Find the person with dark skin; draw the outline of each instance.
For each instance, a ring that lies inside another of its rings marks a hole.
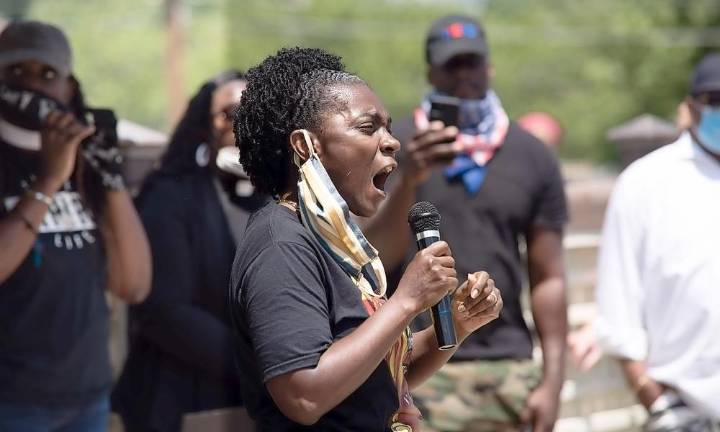
[[[148,241],[130,197],[117,173],[117,159],[105,165],[98,147],[82,143],[97,131],[83,120],[86,111],[78,81],[71,74],[69,44],[60,30],[50,25],[33,21],[11,22],[0,36],[0,80],[6,95],[19,94],[69,108],[48,112],[38,134],[21,133],[4,117],[0,122],[0,194],[3,199],[0,216],[0,316],[10,318],[12,322],[0,321],[3,343],[0,349],[0,429],[9,430],[52,420],[51,408],[64,407],[75,414],[44,430],[56,430],[64,425],[80,431],[106,427],[111,376],[107,345],[109,318],[103,288],[130,303],[141,302],[150,291],[151,263]],[[49,420],[39,413],[44,409],[48,411]],[[16,113],[3,109],[3,117]],[[114,176],[106,169],[112,165]]]
[[[499,319],[476,334],[458,352],[438,377],[457,383],[471,373],[477,375],[479,386],[487,390],[477,390],[469,384],[461,403],[470,415],[458,414],[456,396],[442,393],[449,383],[443,381],[434,386],[433,381],[416,393],[416,399],[431,427],[440,430],[516,430],[521,426],[531,426],[534,431],[551,431],[558,415],[559,396],[564,378],[567,327],[566,298],[562,242],[567,215],[562,182],[555,158],[540,143],[508,119],[490,86],[495,71],[491,65],[483,29],[474,19],[462,16],[449,16],[433,22],[427,41],[428,79],[436,94],[460,98],[459,125],[446,126],[440,121],[429,121],[423,109],[416,110],[414,126],[411,119],[397,125],[397,135],[403,144],[399,175],[377,217],[364,221],[366,235],[380,250],[386,267],[393,268],[401,264],[414,245],[405,228],[407,206],[419,199],[434,202],[445,219],[440,232],[456,251],[464,251],[456,258],[460,273],[479,265],[492,273],[503,291],[505,307]],[[531,340],[520,308],[521,262],[517,237],[525,238],[532,313],[543,352],[543,370],[538,382],[523,377],[532,375]],[[461,156],[472,162],[459,174],[449,174]],[[519,394],[503,394],[503,382],[513,382],[512,386],[527,389]],[[470,182],[463,173],[479,171],[480,180]],[[513,401],[506,406],[496,403],[498,399]],[[483,129],[489,118],[496,126]],[[525,383],[515,386],[514,377]],[[478,144],[468,149],[467,141]],[[516,364],[519,372],[510,374]]]
[[[249,189],[249,180],[236,170],[227,171],[227,162],[219,154],[231,149],[230,162],[240,168],[232,127],[232,117],[247,83],[239,71],[227,71],[204,83],[190,102],[172,137],[158,169],[145,181],[137,200],[138,210],[148,235],[153,253],[154,278],[152,292],[146,301],[130,310],[130,348],[127,361],[112,396],[113,410],[121,414],[127,431],[180,431],[185,417],[202,416],[205,411],[223,409],[228,422],[241,421],[242,414],[238,373],[232,360],[232,334],[226,300],[230,271],[236,246],[241,238],[249,215],[265,203],[268,198]]]
[[[503,305],[496,287],[486,272],[475,272],[458,288],[453,258],[446,242],[438,242],[416,254],[391,298],[384,300],[385,276],[375,250],[368,244],[349,215],[373,216],[384,198],[383,185],[396,164],[394,156],[400,145],[390,133],[391,117],[375,93],[359,78],[344,71],[339,58],[322,50],[297,48],[281,50],[248,72],[248,85],[235,118],[235,132],[240,145],[241,163],[255,186],[277,198],[252,216],[237,252],[231,278],[230,297],[244,400],[260,431],[320,430],[407,431],[407,426],[418,428],[419,418],[407,392],[428,378],[454,351],[439,351],[432,328],[411,336],[407,328],[412,318],[448,293],[454,291],[454,320],[460,342],[471,332],[493,320]]]
[[[122,299],[135,303],[141,301],[149,292],[150,269],[149,250],[146,238],[127,190],[107,190],[105,215],[107,219],[103,229],[103,235],[107,243],[108,262],[109,270],[108,289]],[[84,124],[72,113],[55,111],[48,115],[42,133],[42,147],[38,152],[39,168],[37,177],[31,189],[51,197],[75,171],[77,153],[81,142],[94,132],[94,127]],[[48,94],[68,105],[78,90],[76,81],[69,75],[62,75],[51,66],[37,60],[30,59],[4,66],[0,71],[1,81]],[[6,280],[17,268],[31,249],[35,236],[18,217],[6,217],[0,223],[0,243],[14,247],[0,247],[0,281]],[[34,226],[39,226],[48,209],[43,203],[26,195],[18,204],[13,212],[25,215]]]

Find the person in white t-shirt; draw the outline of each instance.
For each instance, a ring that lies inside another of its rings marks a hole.
[[[720,54],[705,56],[696,68],[687,100],[693,123],[676,141],[636,161],[621,174],[611,197],[604,224],[598,267],[597,303],[599,312],[595,325],[598,341],[607,354],[618,357],[629,384],[649,413],[646,431],[720,431],[720,264],[720,83]]]

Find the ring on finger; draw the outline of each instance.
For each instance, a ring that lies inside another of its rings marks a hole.
[[[493,308],[496,304],[497,305],[501,298],[499,293],[494,291],[492,294],[494,299],[493,304]]]
[[[488,296],[488,299],[492,299],[491,302],[492,306],[494,306],[498,301],[498,297],[495,292],[491,292]]]

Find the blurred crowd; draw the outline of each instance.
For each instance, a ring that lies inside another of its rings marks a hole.
[[[685,96],[678,94],[680,138],[630,165],[618,178],[605,216],[597,270],[597,314],[591,324],[569,333],[563,239],[569,216],[557,150],[562,145],[564,126],[548,113],[531,112],[515,120],[508,116],[492,78],[506,71],[494,69],[485,28],[472,17],[452,15],[438,19],[429,28],[424,41],[427,79],[432,89],[411,113],[402,113],[391,122],[398,168],[373,177],[374,186],[387,196],[376,215],[355,218],[386,268],[390,297],[417,252],[407,224],[407,211],[416,200],[433,202],[442,216],[440,235],[450,245],[458,277],[487,271],[502,295],[502,310],[498,318],[468,335],[449,361],[411,393],[427,431],[552,431],[558,418],[567,357],[584,370],[589,370],[603,354],[617,359],[633,394],[648,412],[645,431],[719,431],[720,423],[720,253],[720,53],[710,54],[697,63]],[[263,423],[248,406],[247,373],[236,361],[237,330],[228,293],[237,246],[242,244],[247,223],[257,211],[288,198],[261,188],[240,162],[241,142],[236,116],[249,80],[243,71],[227,70],[210,77],[192,96],[155,169],[144,180],[137,196],[131,196],[124,182],[114,111],[86,105],[79,76],[75,76],[72,47],[61,29],[46,22],[12,20],[0,35],[0,431],[106,431],[111,411],[120,414],[126,431],[178,431],[207,412],[221,412],[235,430],[253,430],[253,421]],[[109,319],[106,291],[130,304],[128,320],[129,353],[118,380],[113,380],[108,349]],[[536,339],[523,315],[522,296],[527,288]],[[422,314],[411,325],[417,332],[432,324]],[[533,358],[534,339],[540,342],[541,362]]]

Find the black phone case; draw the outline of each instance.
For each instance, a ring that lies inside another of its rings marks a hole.
[[[113,111],[109,109],[89,109],[85,112],[91,116],[91,118],[85,120],[88,122],[94,124],[96,131],[89,137],[84,141],[87,143],[94,140],[103,147],[115,147],[118,145],[117,126],[117,119]]]
[[[429,121],[435,121],[440,120],[447,126],[457,126],[459,113],[460,99],[454,97],[446,96],[434,95],[430,97],[431,108],[430,106]]]

